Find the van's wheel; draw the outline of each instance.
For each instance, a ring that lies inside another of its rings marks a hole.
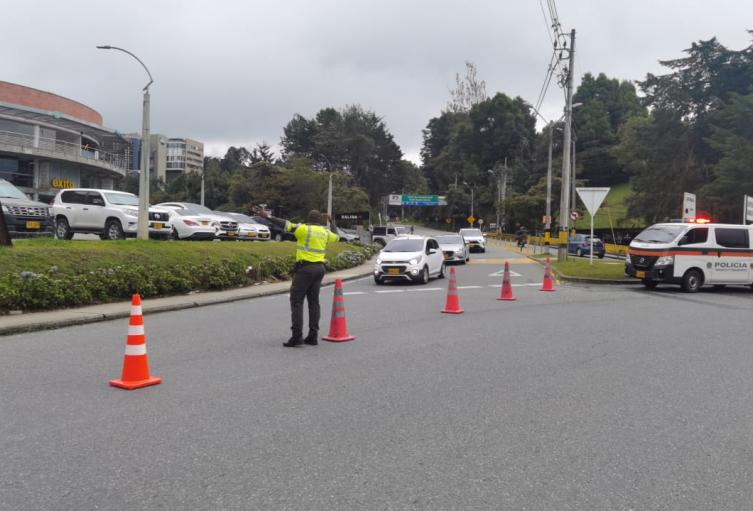
[[[683,291],[690,293],[695,293],[700,289],[703,284],[703,275],[700,271],[695,269],[691,269],[686,272],[683,277],[682,282],[682,287]]]
[[[124,232],[121,224],[119,220],[115,219],[111,219],[106,222],[104,231],[102,235],[102,239],[107,240],[120,240],[125,238]]]
[[[179,236],[177,231],[174,227],[167,238],[170,241],[175,241],[179,240]]]
[[[646,279],[642,280],[643,285],[648,289],[653,289],[657,287],[659,282],[653,280]]]
[[[55,229],[55,236],[59,239],[71,240],[74,234],[70,228],[69,224],[66,218],[62,217],[56,220]]]

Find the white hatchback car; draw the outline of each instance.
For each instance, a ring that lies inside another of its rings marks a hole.
[[[444,278],[445,266],[443,255],[436,240],[430,237],[414,236],[404,236],[390,241],[379,254],[374,269],[373,274],[375,283],[382,284],[388,281],[412,281],[426,284],[431,277]]]

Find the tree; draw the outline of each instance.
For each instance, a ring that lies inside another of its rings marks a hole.
[[[466,74],[464,79],[461,79],[459,73],[456,74],[456,84],[455,89],[450,89],[450,99],[447,104],[446,111],[455,113],[464,112],[468,112],[474,106],[488,99],[486,92],[486,82],[478,79],[476,66],[473,62],[465,61]]]

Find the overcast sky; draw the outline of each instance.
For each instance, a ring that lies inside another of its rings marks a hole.
[[[128,49],[144,61],[153,75],[151,131],[177,137],[191,137],[205,142],[207,154],[222,155],[229,145],[252,147],[258,141],[278,145],[284,125],[297,113],[310,118],[321,108],[359,104],[381,116],[408,158],[418,162],[422,129],[446,104],[456,73],[463,73],[466,59],[475,63],[490,95],[498,91],[535,103],[552,53],[539,0],[280,0],[276,1],[238,0],[133,0],[129,2],[105,0],[2,0],[3,11],[0,79],[50,91],[87,104],[102,114],[107,126],[123,132],[141,131],[141,88],[148,81],[138,63],[122,52],[96,50],[95,45],[110,44]],[[657,60],[679,58],[692,41],[717,36],[725,46],[738,50],[751,44],[747,29],[753,28],[753,0],[556,0],[563,30],[576,29],[576,75],[604,72],[611,78],[641,80],[647,72],[662,72]],[[553,84],[541,111],[548,119],[560,116],[564,102],[562,91]]]

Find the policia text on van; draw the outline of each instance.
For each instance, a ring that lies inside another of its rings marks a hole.
[[[646,287],[652,288],[661,283],[679,284],[685,292],[695,292],[705,284],[720,286],[729,285],[753,285],[753,226],[724,224],[664,223],[651,226],[634,238],[630,244],[625,271],[627,275],[641,279]]]

